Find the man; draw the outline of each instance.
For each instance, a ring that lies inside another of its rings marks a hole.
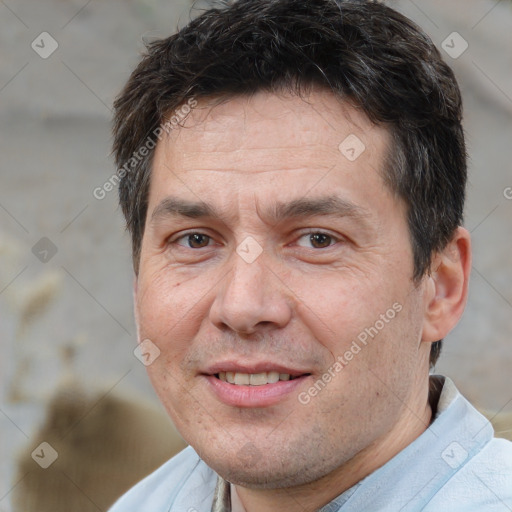
[[[394,511],[498,511],[512,508],[512,443],[494,438],[491,425],[463,398],[448,378],[428,375],[439,355],[443,337],[457,324],[466,302],[471,259],[469,234],[462,225],[466,167],[460,93],[455,78],[428,37],[406,18],[378,2],[332,0],[240,0],[220,9],[206,11],[173,37],[152,43],[115,104],[114,151],[120,174],[120,200],[133,243],[135,309],[139,340],[155,390],[189,447],[121,498],[112,511]]]

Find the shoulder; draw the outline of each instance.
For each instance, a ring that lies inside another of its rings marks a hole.
[[[504,439],[494,438],[472,457],[469,453],[465,461],[461,461],[461,467],[445,484],[433,498],[425,510],[438,512],[445,510],[456,512],[471,512],[475,510],[490,512],[512,509],[512,442]]]
[[[136,485],[120,498],[112,507],[109,512],[152,512],[167,512],[175,509],[177,501],[185,500],[191,503],[191,499],[204,501],[212,498],[217,476],[201,459],[190,445]]]

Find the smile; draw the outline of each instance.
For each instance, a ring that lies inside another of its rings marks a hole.
[[[276,371],[271,371],[269,372],[252,373],[228,372],[220,372],[214,375],[222,381],[239,386],[259,386],[276,383],[280,381],[288,381],[299,377],[284,373],[280,373]]]
[[[311,376],[309,373],[293,375],[274,371],[251,373],[221,371],[217,373],[202,376],[206,381],[209,391],[218,400],[228,406],[239,408],[263,408],[278,404],[298,394]]]

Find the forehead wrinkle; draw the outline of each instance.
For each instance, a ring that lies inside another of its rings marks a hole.
[[[180,160],[186,163],[197,158],[225,159],[226,156],[241,157],[246,158],[248,154],[254,158],[264,158],[273,159],[277,156],[299,159],[308,159],[316,162],[319,159],[338,157],[339,153],[338,147],[340,138],[332,136],[332,142],[327,142],[325,137],[321,138],[316,134],[310,138],[306,132],[290,133],[290,141],[286,144],[276,144],[276,140],[269,140],[265,141],[260,138],[254,138],[239,145],[234,145],[231,139],[220,140],[211,145],[208,141],[202,140],[202,146],[198,148],[197,139],[191,139],[187,142],[190,147],[180,147]],[[169,149],[171,153],[176,149],[169,143]],[[301,136],[293,138],[296,134]]]
[[[204,153],[200,151],[182,153],[176,156],[176,163],[181,172],[187,173],[204,170],[209,171],[232,171],[249,175],[261,172],[300,171],[308,172],[312,169],[323,171],[329,169],[342,157],[337,148],[326,145],[322,147],[315,147],[313,143],[309,148],[292,147],[272,148],[247,148],[232,150],[217,150]]]
[[[255,212],[265,222],[279,223],[289,219],[319,216],[327,216],[350,217],[364,222],[372,215],[367,209],[334,195],[315,198],[299,198],[286,202],[278,201],[271,204],[263,210],[260,204],[255,200]],[[168,217],[203,218],[211,218],[227,223],[228,215],[221,211],[214,205],[203,201],[195,202],[172,196],[168,196],[161,201],[152,212],[151,222],[155,223]]]
[[[281,167],[278,169],[268,169],[248,170],[237,168],[230,168],[224,167],[222,168],[197,168],[185,169],[185,172],[189,173],[196,172],[211,172],[239,174],[248,175],[246,174],[254,175],[268,173],[274,173],[283,171],[290,172],[308,172],[309,170],[302,167],[294,168]],[[324,165],[326,166],[319,166],[318,169],[320,170],[329,169],[333,166]]]

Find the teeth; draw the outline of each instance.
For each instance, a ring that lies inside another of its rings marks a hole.
[[[234,378],[234,384],[239,385],[249,385],[250,383],[250,379],[251,375],[247,374],[239,373],[235,373]]]
[[[267,384],[267,373],[265,372],[266,373],[250,374],[249,379],[249,384],[253,386],[257,386]],[[238,383],[235,379],[235,384],[239,384]]]
[[[287,381],[291,379],[290,374],[281,374],[276,371],[272,371],[268,372],[263,372],[255,374],[249,374],[234,372],[219,372],[218,378],[222,381],[237,385],[248,385],[255,386],[264,385],[270,383],[275,383],[279,381]]]
[[[274,383],[279,381],[280,379],[279,373],[274,371],[267,373],[267,382],[270,383]]]

